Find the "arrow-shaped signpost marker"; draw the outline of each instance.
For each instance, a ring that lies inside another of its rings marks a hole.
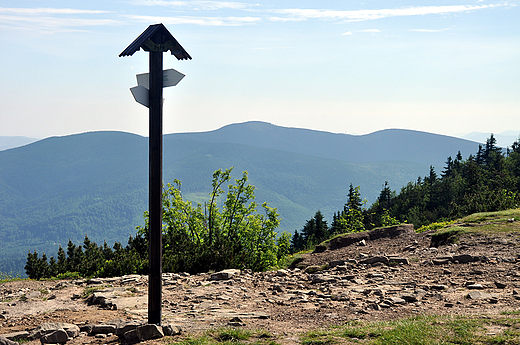
[[[130,89],[135,101],[149,108],[149,73],[144,73],[136,75],[138,86],[131,88]],[[166,87],[175,86],[183,79],[185,75],[179,72],[174,69],[163,70],[163,88]]]
[[[169,81],[164,82],[163,67],[163,52],[169,51],[179,60],[191,59],[191,57],[164,26],[163,24],[151,25],[118,56],[132,56],[136,51],[142,49],[149,52],[149,72],[148,83],[148,92],[144,92],[143,89],[137,90],[138,97],[142,99],[144,93],[148,94],[149,122],[149,285],[148,308],[148,323],[160,325],[162,316],[161,306],[162,302],[162,90],[164,86],[168,86]],[[146,88],[140,84],[138,88]],[[136,98],[134,91],[132,92]]]

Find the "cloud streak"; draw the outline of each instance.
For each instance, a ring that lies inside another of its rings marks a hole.
[[[160,22],[166,25],[186,24],[206,26],[240,26],[252,24],[259,22],[262,19],[258,17],[196,17],[192,16],[172,17],[143,16],[142,16],[132,15],[126,17],[132,21],[147,23],[154,22]]]
[[[364,21],[373,20],[391,17],[416,16],[434,14],[446,14],[464,12],[469,12],[479,10],[511,5],[507,3],[501,4],[477,5],[459,5],[437,6],[423,6],[409,7],[394,9],[353,10],[334,10],[312,9],[285,9],[273,10],[272,12],[279,14],[285,14],[296,18],[307,19],[337,20],[356,21]]]
[[[239,2],[213,1],[178,1],[156,0],[135,0],[130,2],[131,4],[141,6],[155,6],[172,7],[181,9],[204,10],[236,9],[244,9],[252,7],[253,5],[245,3]]]
[[[86,10],[66,8],[10,8],[0,7],[0,13],[13,14],[26,15],[59,14],[73,15],[76,14],[98,14],[111,13],[110,11],[96,10]]]

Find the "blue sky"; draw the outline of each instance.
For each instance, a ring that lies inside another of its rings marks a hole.
[[[39,138],[98,130],[117,130],[148,135],[148,111],[133,100],[129,88],[136,85],[135,74],[148,72],[148,53],[140,50],[131,57],[118,58],[119,53],[151,24],[163,23],[194,59],[180,62],[168,54],[164,54],[164,68],[174,68],[187,75],[178,85],[164,90],[164,133],[212,130],[231,123],[259,120],[283,126],[307,128],[338,133],[362,134],[388,128],[402,128],[452,135],[473,132],[501,132],[520,129],[520,1],[461,0],[457,1],[377,1],[174,1],[132,0],[124,1],[0,0],[1,87],[0,136],[26,136]]]

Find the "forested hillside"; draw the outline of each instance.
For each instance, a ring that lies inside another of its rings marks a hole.
[[[58,245],[66,246],[70,238],[75,243],[81,243],[86,235],[98,243],[119,241],[124,244],[137,226],[143,225],[143,213],[147,208],[148,171],[147,150],[147,138],[121,132],[94,132],[68,136],[50,138],[25,146],[0,152],[0,271],[21,271],[29,249],[55,256]],[[256,199],[261,202],[266,201],[280,213],[281,221],[278,231],[299,229],[318,208],[328,217],[346,202],[350,182],[362,186],[362,197],[371,202],[376,200],[384,182],[388,181],[393,188],[399,188],[427,173],[429,166],[404,155],[393,155],[382,160],[375,145],[353,142],[345,147],[344,135],[276,127],[263,123],[253,122],[223,128],[218,136],[215,132],[168,135],[164,136],[164,181],[169,182],[181,179],[184,198],[197,202],[206,200],[211,188],[211,175],[216,170],[234,167],[234,174],[249,171],[249,182],[256,187]],[[428,152],[446,157],[461,146],[477,148],[477,144],[457,139],[451,144],[431,146],[432,134],[413,132],[415,149],[423,156]],[[382,150],[391,151],[394,144],[396,153],[402,145],[401,135],[408,138],[410,131],[394,131],[377,146]],[[356,162],[349,154],[369,147],[374,151],[370,162]],[[332,149],[347,152],[341,160],[326,157]],[[267,142],[272,143],[280,136],[277,148],[265,148]],[[453,138],[434,136],[438,141],[446,138],[450,143]],[[295,152],[295,145],[305,149]],[[310,152],[311,147],[320,148]],[[419,140],[423,134],[424,142]]]
[[[319,209],[300,231],[296,231],[292,239],[293,252],[310,247],[336,234],[362,231],[402,223],[412,223],[416,228],[432,229],[443,226],[452,221],[474,213],[498,211],[520,207],[520,138],[505,150],[496,146],[496,140],[492,134],[487,140],[485,145],[479,145],[478,151],[464,159],[459,151],[453,158],[448,156],[443,169],[438,174],[432,165],[427,175],[409,183],[398,192],[394,191],[385,183],[376,202],[369,207],[363,207],[360,195],[360,187],[350,186],[348,198],[343,208],[334,213],[330,227]]]

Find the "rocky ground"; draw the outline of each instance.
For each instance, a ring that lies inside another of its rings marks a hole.
[[[163,325],[174,325],[173,334],[178,333],[178,326],[184,334],[196,334],[208,329],[227,326],[263,329],[276,336],[279,343],[296,343],[300,333],[315,328],[345,323],[349,320],[385,320],[420,314],[462,314],[483,313],[492,314],[520,309],[520,237],[517,233],[497,234],[490,236],[465,236],[456,244],[431,243],[431,233],[416,234],[410,224],[397,227],[351,235],[333,240],[313,253],[302,255],[289,269],[258,273],[235,270],[195,275],[183,274],[163,274]],[[58,322],[76,325],[79,331],[69,334],[67,344],[105,344],[126,339],[121,333],[124,326],[144,324],[147,319],[147,277],[135,275],[116,278],[66,281],[14,281],[0,285],[0,335],[12,339],[29,339],[29,343],[39,343],[44,331],[34,334],[39,325]],[[147,342],[160,342],[165,340],[151,340]]]

